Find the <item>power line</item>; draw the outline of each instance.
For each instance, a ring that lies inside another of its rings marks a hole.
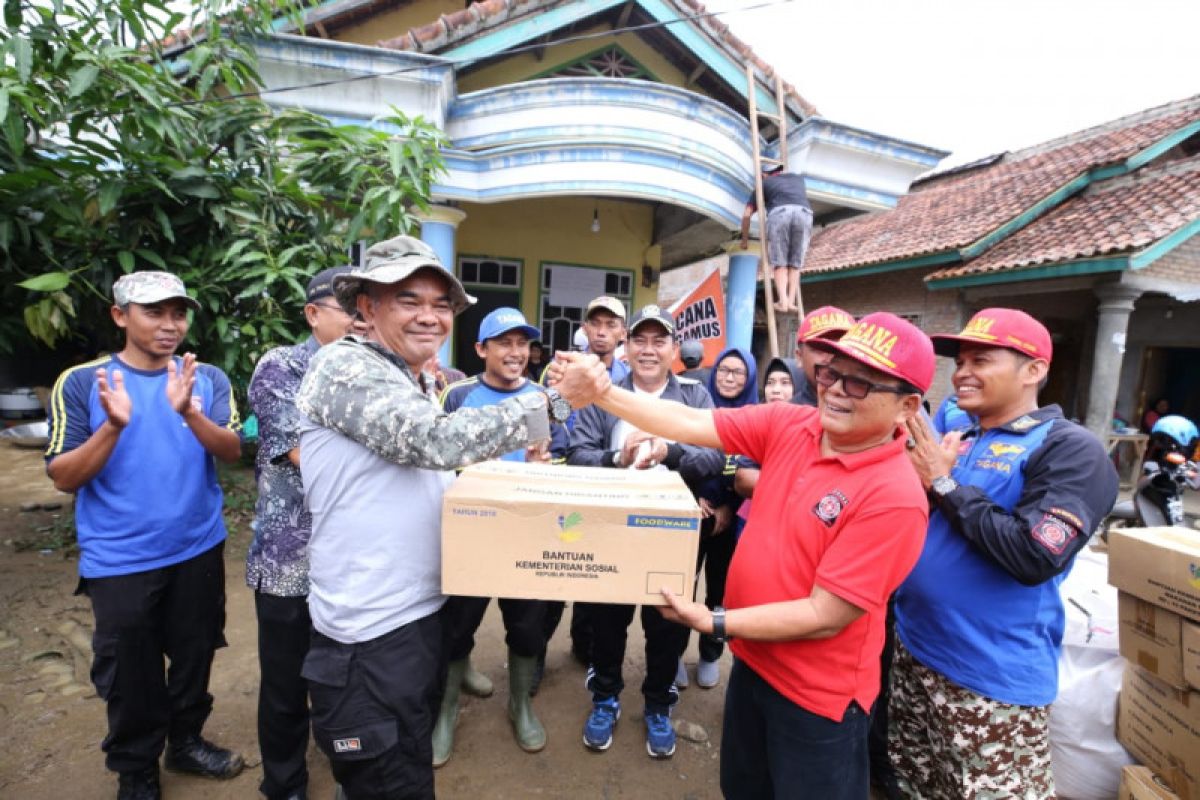
[[[489,54],[488,58],[517,55],[553,46],[666,27],[675,24],[730,14],[756,10],[793,3],[797,0],[765,0],[759,3],[739,8],[720,11],[707,11],[671,19],[584,34],[579,34],[550,42],[521,45]],[[180,108],[209,103],[216,103],[330,86],[398,75],[427,69],[429,65],[411,65],[380,72],[375,72],[308,83],[177,102],[167,107]],[[468,65],[480,60],[482,56],[459,59],[443,59],[441,63],[456,67]]]

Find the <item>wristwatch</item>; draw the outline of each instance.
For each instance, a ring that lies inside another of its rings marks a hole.
[[[726,609],[722,606],[716,606],[712,611],[712,638],[719,642],[726,642],[734,637],[727,634],[726,627]]]
[[[942,475],[933,479],[931,483],[931,490],[940,498],[944,498],[959,487],[958,482],[949,475]]]
[[[572,410],[570,405],[554,387],[545,388],[545,393],[547,397],[549,413],[553,421],[562,424],[566,422],[570,415]]]

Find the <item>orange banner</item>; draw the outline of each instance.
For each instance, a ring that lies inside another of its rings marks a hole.
[[[726,332],[725,301],[720,269],[715,269],[691,291],[668,309],[675,319],[677,336],[681,342],[691,339],[699,340],[704,346],[703,366],[711,367],[721,352],[725,349]],[[678,372],[685,368],[677,358],[673,371]]]

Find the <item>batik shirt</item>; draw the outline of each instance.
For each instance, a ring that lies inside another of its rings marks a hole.
[[[310,337],[302,344],[275,348],[264,355],[257,365],[248,390],[249,403],[259,422],[259,447],[256,459],[256,474],[258,489],[254,536],[247,554],[246,579],[248,587],[267,594],[287,597],[304,596],[309,592],[307,546],[311,531],[311,517],[305,505],[300,470],[288,457],[288,453],[299,446],[299,425],[301,418],[295,406],[295,397],[312,356],[319,348],[318,341]]]

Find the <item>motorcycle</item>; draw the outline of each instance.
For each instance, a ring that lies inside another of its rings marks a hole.
[[[1162,417],[1152,429],[1150,446],[1142,475],[1131,499],[1116,504],[1105,521],[1104,534],[1112,527],[1134,527],[1187,526],[1184,513],[1183,492],[1187,489],[1200,490],[1200,468],[1187,456],[1193,452],[1200,434],[1195,425],[1185,418],[1175,415]]]

